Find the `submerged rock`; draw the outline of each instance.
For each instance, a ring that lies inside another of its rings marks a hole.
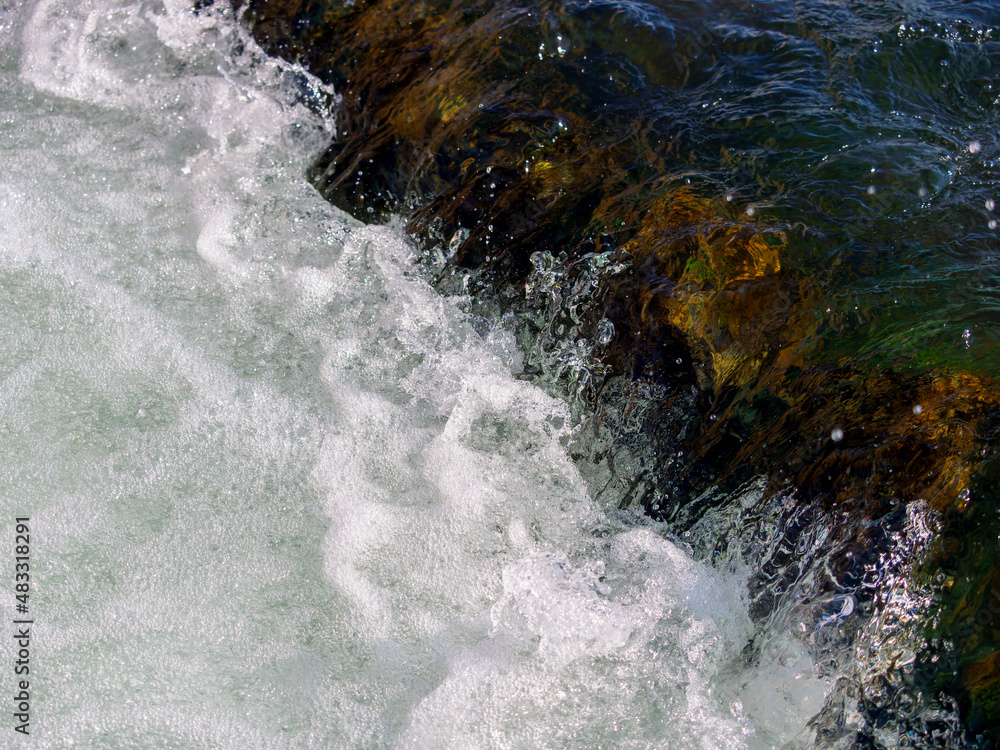
[[[819,745],[891,746],[903,734],[918,746],[1000,740],[1000,592],[995,454],[1000,397],[993,354],[975,358],[929,331],[906,335],[901,325],[941,309],[960,286],[916,292],[911,270],[925,261],[911,232],[930,231],[929,247],[953,242],[942,225],[945,212],[961,227],[964,252],[974,253],[985,241],[947,201],[921,209],[935,178],[906,168],[908,155],[882,168],[899,174],[886,185],[875,168],[863,176],[843,155],[867,137],[880,160],[893,148],[870,135],[882,88],[897,86],[832,18],[763,18],[749,5],[721,2],[709,9],[623,2],[522,1],[250,0],[245,20],[266,51],[298,61],[337,88],[337,137],[308,174],[325,198],[367,222],[402,215],[443,290],[472,290],[486,309],[517,314],[527,355],[525,373],[576,394],[592,414],[574,449],[605,460],[615,490],[714,560],[749,566],[759,637],[749,658],[760,658],[771,632],[793,631],[845,677],[809,731]],[[859,35],[897,50],[895,75],[925,48],[928,35],[897,34],[898,18],[851,16]],[[973,51],[972,30],[948,30],[966,66],[950,84],[979,107],[981,77],[1000,55]],[[959,105],[929,87],[927,107],[955,113]],[[957,698],[966,729],[953,723]],[[868,78],[844,74],[848,62]]]

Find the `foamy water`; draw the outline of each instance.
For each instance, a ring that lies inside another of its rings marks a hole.
[[[3,517],[12,536],[14,516],[31,516],[33,537],[32,740],[34,748],[308,748],[771,747],[798,735],[830,686],[812,675],[808,658],[744,665],[740,656],[752,635],[741,578],[695,562],[656,526],[597,505],[564,447],[573,428],[567,406],[517,376],[522,362],[510,329],[466,314],[466,299],[441,297],[419,275],[413,251],[397,228],[361,226],[321,200],[300,176],[334,123],[325,108],[336,96],[299,70],[263,57],[232,21],[216,13],[193,14],[184,2],[45,1],[7,4],[0,17],[0,315]],[[8,586],[0,599],[9,623],[15,602]]]

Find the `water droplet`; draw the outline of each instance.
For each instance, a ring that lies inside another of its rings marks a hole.
[[[922,186],[918,189],[918,196],[922,198],[926,197],[929,193],[928,189],[926,187]]]
[[[746,212],[748,216],[753,216],[756,212],[756,208],[752,206],[748,206],[750,207],[747,207]]]
[[[597,340],[600,345],[607,345],[613,339],[615,330],[612,322],[606,318],[605,318],[600,321],[597,330]]]
[[[832,430],[830,435],[831,439],[835,442],[839,442],[843,439],[844,435],[843,431],[839,427]]]
[[[985,205],[986,209],[990,211],[994,210],[995,206],[995,202],[994,199],[990,198],[985,201]]]
[[[981,144],[978,140],[969,142],[968,149],[971,154],[976,154],[980,152],[982,148]]]
[[[923,412],[923,408],[921,404],[916,404],[913,408],[913,412],[915,415],[919,415]]]
[[[875,195],[876,193],[876,186],[872,185],[869,185],[867,189],[867,193],[870,195]]]

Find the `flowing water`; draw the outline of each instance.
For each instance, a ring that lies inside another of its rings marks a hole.
[[[301,176],[333,127],[325,107],[337,94],[292,65],[267,58],[221,10],[194,14],[184,1],[16,0],[0,6],[0,459],[3,469],[3,524],[12,538],[14,517],[31,517],[32,561],[31,739],[15,736],[7,710],[4,745],[46,748],[301,748],[774,747],[802,733],[834,681],[793,638],[776,646],[772,661],[740,658],[753,635],[743,571],[699,563],[663,526],[595,496],[566,452],[575,421],[567,405],[519,377],[522,360],[510,323],[472,317],[467,298],[442,296],[426,282],[399,227],[362,225],[325,202]],[[4,647],[4,696],[13,692],[12,648]],[[9,585],[1,596],[6,621],[15,610]]]
[[[364,220],[402,213],[440,290],[470,290],[488,320],[507,310],[524,350],[523,377],[571,395],[570,404],[590,413],[569,446],[595,497],[657,518],[720,571],[744,567],[754,633],[742,657],[773,672],[804,655],[805,672],[825,683],[826,703],[801,744],[825,747],[948,747],[1000,741],[1000,566],[996,519],[1000,501],[996,310],[997,74],[1000,69],[1000,17],[993,2],[821,0],[430,0],[414,4],[388,0],[249,0],[244,21],[267,51],[303,64],[338,90],[338,130],[306,173],[326,198]],[[746,676],[736,679],[744,708],[768,692]]]

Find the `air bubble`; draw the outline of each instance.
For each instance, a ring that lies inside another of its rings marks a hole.
[[[615,331],[613,323],[605,317],[600,322],[597,329],[597,340],[600,345],[606,345],[610,343],[614,336]]]

